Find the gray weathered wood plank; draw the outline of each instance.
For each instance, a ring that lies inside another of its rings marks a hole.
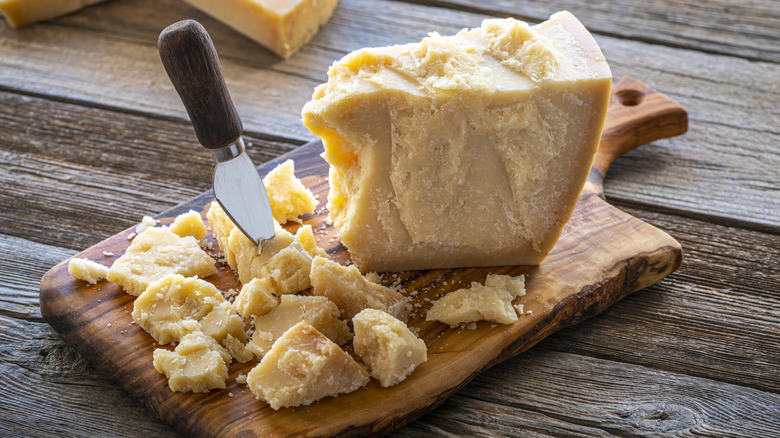
[[[728,382],[780,393],[780,346],[780,269],[774,261],[780,259],[780,236],[749,231],[632,208],[622,207],[625,211],[667,231],[682,244],[685,256],[681,268],[665,280],[624,299],[598,317],[570,330],[562,331],[545,341],[546,348],[604,358]]]
[[[513,0],[497,0],[489,2],[474,0],[403,0],[411,3],[463,10],[498,17],[512,16],[530,22],[543,21],[556,11],[567,10],[573,13],[594,33],[611,35],[619,38],[692,49],[699,51],[742,57],[747,59],[780,62],[780,48],[777,43],[780,24],[780,12],[772,0],[754,0],[737,2],[725,0],[691,1],[657,0],[620,0],[608,2],[587,2],[572,0],[525,0],[520,2]]]
[[[208,151],[199,145],[189,124],[91,108],[0,91],[0,135],[3,139],[0,145],[0,195],[0,232],[73,249],[83,249],[138,222],[143,215],[153,215],[209,189],[214,163]],[[292,149],[297,145],[247,137],[248,152],[258,165]],[[46,123],[29,123],[38,116]]]
[[[678,436],[739,437],[776,437],[777,419],[780,415],[780,395],[695,377],[634,365],[546,350],[545,341],[526,353],[496,366],[476,379],[421,421],[413,423],[391,436],[398,437],[441,436],[459,436],[446,428],[450,425],[473,436],[524,436],[527,430],[530,436],[608,436],[633,437]]]
[[[103,107],[185,121],[184,110],[163,73],[154,47],[159,27],[186,16],[195,16],[207,24],[223,57],[223,67],[248,130],[264,138],[284,137],[299,143],[313,138],[301,124],[299,112],[315,85],[325,79],[326,66],[346,52],[367,45],[402,43],[417,40],[431,29],[450,34],[463,27],[478,25],[484,15],[438,8],[435,15],[423,6],[379,0],[367,3],[344,1],[330,22],[312,42],[289,61],[281,61],[219,23],[179,2],[143,0],[132,2],[111,2],[53,22],[16,31],[0,26],[0,88]],[[757,62],[596,34],[616,77],[632,75],[678,100],[690,111],[691,131],[683,137],[662,142],[633,153],[615,165],[606,190],[611,197],[677,212],[774,232],[780,231],[780,197],[772,195],[780,183],[780,156],[772,146],[780,142],[780,107],[774,104],[779,94],[775,78],[780,77],[780,64]],[[53,61],[61,65],[55,72],[49,67]],[[147,16],[152,24],[140,24]]]

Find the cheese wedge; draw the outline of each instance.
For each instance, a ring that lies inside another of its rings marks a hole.
[[[39,21],[48,20],[77,11],[87,6],[105,1],[106,0],[0,0],[0,12],[12,27],[17,28]]]
[[[275,410],[285,407],[308,405],[322,398],[352,392],[366,385],[370,379],[367,372],[353,359],[337,345],[304,321],[299,323],[288,330],[273,344],[273,348],[265,355],[260,363],[247,374],[247,385],[257,398],[265,401]]]
[[[226,0],[222,1],[206,0],[184,0],[228,25],[251,39],[268,48],[283,58],[288,58],[315,35],[321,26],[327,22],[337,5],[338,0]]]
[[[481,26],[447,38],[434,33],[419,43],[392,47],[361,49],[348,55],[330,67],[328,82],[316,88],[312,100],[303,107],[303,123],[315,134],[321,137],[325,147],[324,158],[331,164],[328,208],[333,222],[355,265],[363,272],[474,266],[533,265],[540,263],[554,245],[573,210],[588,175],[605,120],[611,85],[611,72],[597,44],[578,20],[568,12],[559,12],[545,22],[532,27],[511,18],[485,20]]]

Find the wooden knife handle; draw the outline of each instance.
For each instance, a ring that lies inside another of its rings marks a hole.
[[[158,47],[162,62],[168,75],[183,103],[191,120],[199,142],[208,149],[218,149],[229,145],[240,138],[242,131],[242,123],[228,92],[222,73],[218,57],[210,36],[201,24],[193,20],[184,20],[173,24],[164,29],[159,36]]]
[[[639,146],[661,139],[681,135],[687,131],[688,123],[687,111],[675,101],[634,78],[626,77],[613,87],[608,110],[607,122],[604,128],[588,181],[584,191],[588,192],[603,193],[603,182],[608,169],[617,158]]]

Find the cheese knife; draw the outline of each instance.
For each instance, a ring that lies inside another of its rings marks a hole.
[[[246,153],[242,136],[243,126],[226,86],[217,54],[209,35],[201,24],[193,20],[183,20],[167,27],[161,32],[158,42],[159,53],[166,72],[183,103],[191,120],[197,137],[202,146],[210,150],[217,163],[213,174],[213,188],[216,199],[234,223],[256,246],[274,236],[274,221],[268,196],[261,178],[251,160]]]

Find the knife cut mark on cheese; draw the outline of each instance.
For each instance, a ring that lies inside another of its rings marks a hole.
[[[433,34],[418,44],[356,50],[331,66],[328,82],[316,88],[312,100],[303,107],[303,123],[324,141],[326,161],[330,162],[330,191],[328,202],[330,217],[356,265],[362,272],[478,266],[533,265],[540,263],[556,242],[575,205],[587,177],[604,124],[612,76],[602,53],[586,29],[570,13],[562,12],[534,27],[510,18],[485,20],[480,28],[462,31],[451,38]]]

